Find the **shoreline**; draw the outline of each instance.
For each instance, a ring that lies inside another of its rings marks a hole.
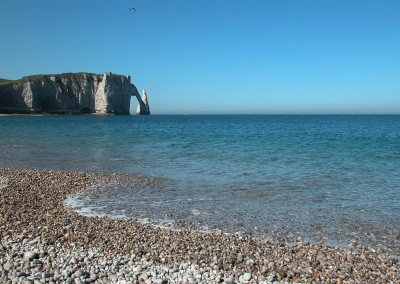
[[[274,241],[257,241],[247,236],[229,235],[218,232],[202,233],[189,230],[173,231],[158,228],[132,220],[82,216],[63,205],[67,197],[82,191],[90,185],[101,183],[119,183],[126,179],[137,189],[161,182],[160,179],[133,175],[105,174],[44,170],[0,169],[0,237],[1,241],[0,254],[1,281],[32,281],[45,278],[47,282],[94,283],[170,283],[274,283],[346,283],[395,283],[400,280],[400,262],[398,258],[388,255],[379,249],[356,246],[343,249],[300,241],[294,244]]]

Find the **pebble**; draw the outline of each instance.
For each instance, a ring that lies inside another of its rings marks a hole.
[[[6,271],[10,271],[12,269],[13,265],[12,263],[8,262],[3,265],[3,269]]]
[[[24,260],[30,260],[28,261],[32,260],[40,258],[39,257],[39,256],[36,252],[32,251],[28,251],[24,253]]]
[[[250,281],[250,280],[252,277],[251,273],[244,273],[243,276],[243,280],[246,281]]]
[[[93,273],[91,275],[90,273],[90,278],[92,281],[96,281],[98,278],[97,274]]]
[[[138,265],[138,266],[134,268],[134,272],[139,273],[141,273],[143,271],[142,266]]]
[[[148,275],[146,273],[142,273],[140,276],[140,279],[145,280],[149,279],[148,278]]]
[[[109,274],[108,276],[108,280],[112,282],[116,282],[117,278],[118,277],[114,274]]]
[[[302,241],[290,244],[285,242],[257,241],[244,235],[227,235],[216,232],[210,233],[201,233],[188,230],[174,231],[164,230],[139,223],[133,220],[118,220],[107,218],[81,216],[62,205],[66,197],[82,191],[89,186],[99,183],[122,182],[127,181],[139,190],[142,183],[147,186],[161,182],[156,179],[131,176],[31,170],[0,169],[0,176],[7,180],[7,186],[2,189],[0,197],[0,283],[75,283],[222,283],[231,284],[240,282],[265,284],[302,283],[330,283],[334,279],[339,283],[400,283],[400,263],[397,258],[398,252],[393,252],[389,255],[378,248],[370,249],[359,245],[341,249]]]
[[[79,270],[75,271],[74,275],[77,279],[78,278],[84,275],[83,271],[81,269],[77,269]]]

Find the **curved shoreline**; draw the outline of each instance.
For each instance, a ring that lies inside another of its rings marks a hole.
[[[176,231],[165,230],[131,220],[118,220],[105,217],[85,217],[63,206],[63,202],[68,196],[82,191],[88,186],[99,183],[118,183],[128,178],[134,189],[159,183],[158,179],[139,176],[17,169],[0,169],[0,177],[6,180],[0,190],[0,236],[2,245],[0,247],[1,281],[10,281],[16,279],[33,282],[38,277],[38,273],[49,281],[60,282],[74,281],[104,283],[114,283],[118,281],[151,283],[150,279],[156,283],[213,283],[221,282],[234,283],[271,283],[275,281],[295,283],[395,283],[400,280],[400,261],[379,250],[360,246],[343,249],[304,242],[289,244],[282,242],[260,242],[249,238],[236,235],[226,235],[218,232],[202,233],[188,230]],[[25,255],[28,250],[37,254],[31,259]],[[22,268],[12,264],[23,262]]]

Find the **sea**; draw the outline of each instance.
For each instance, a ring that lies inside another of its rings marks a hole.
[[[162,115],[140,116],[83,116],[0,116],[0,167],[65,170],[142,175],[162,179],[160,184],[134,190],[128,185],[98,185],[66,200],[65,204],[84,214],[133,219],[174,230],[185,224],[202,231],[220,231],[225,233],[246,234],[265,239],[284,239],[290,242],[300,239],[336,246],[360,244],[381,248],[400,255],[400,115]]]

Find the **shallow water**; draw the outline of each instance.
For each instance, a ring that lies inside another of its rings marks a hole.
[[[228,232],[243,231],[271,238],[284,235],[290,239],[298,236],[331,244],[346,244],[353,240],[370,245],[385,245],[399,253],[400,232],[400,116],[236,116],[74,116],[0,117],[0,166],[5,166],[136,173],[166,178],[170,181],[160,187],[133,190],[129,184],[117,190],[106,186],[91,190],[69,201],[80,210],[120,217],[126,216],[177,227],[180,222],[191,222],[204,229],[221,229]]]

